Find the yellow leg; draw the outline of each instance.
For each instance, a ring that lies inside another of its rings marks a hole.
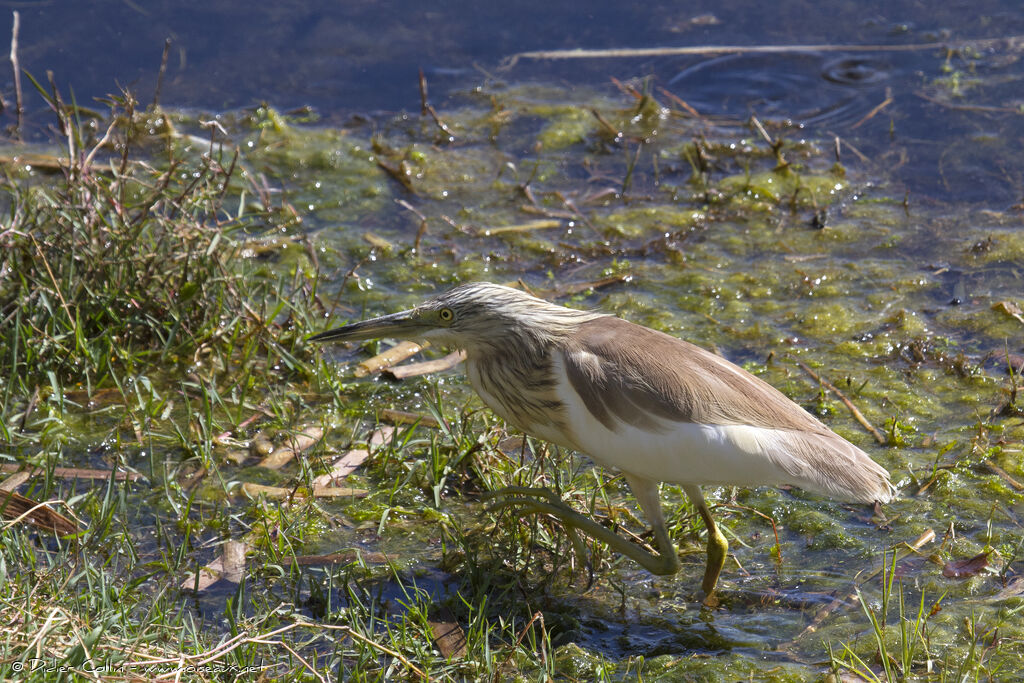
[[[654,531],[658,554],[651,553],[570,508],[552,491],[538,488],[510,487],[485,496],[495,500],[490,509],[514,507],[522,514],[531,513],[548,514],[560,520],[570,531],[575,529],[605,543],[613,550],[629,557],[653,574],[668,575],[676,573],[681,567],[675,547],[670,538],[662,511],[656,482],[624,475]],[[718,605],[714,594],[718,580],[727,558],[728,543],[716,524],[698,486],[684,484],[683,489],[702,517],[708,532],[707,561],[702,587],[706,596],[704,602],[708,606]]]
[[[697,508],[705,524],[708,534],[707,561],[702,587],[706,595],[705,604],[712,606],[718,603],[713,596],[718,580],[727,558],[728,542],[721,533],[713,519],[698,486],[692,485],[684,485],[683,490]]]

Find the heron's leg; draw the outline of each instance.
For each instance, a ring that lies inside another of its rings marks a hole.
[[[728,549],[727,541],[718,528],[712,517],[709,509],[698,486],[694,485],[682,485],[683,490],[697,508],[707,528],[708,538],[707,563],[702,587],[706,595],[710,599],[717,584],[718,578],[725,563]],[[711,604],[708,599],[704,602]]]
[[[678,571],[680,564],[664,523],[659,502],[656,509],[656,519],[660,521],[660,532],[655,524],[655,534],[660,553],[656,555],[570,508],[553,492],[546,489],[522,487],[509,487],[485,496],[496,501],[490,506],[492,510],[508,507],[517,507],[520,514],[531,513],[548,514],[558,519],[568,528],[578,530],[606,544],[611,549],[632,559],[653,574],[660,575],[672,574]],[[646,504],[640,501],[646,516],[651,517]],[[654,488],[654,499],[657,503],[657,484],[650,483]],[[640,491],[645,491],[643,487],[648,482],[642,482]],[[630,480],[631,488],[635,485]]]
[[[664,517],[659,495],[659,486],[657,482],[624,474],[625,478],[652,528],[662,564],[663,571],[651,573],[667,575],[677,573],[681,566],[675,546],[670,537]]]

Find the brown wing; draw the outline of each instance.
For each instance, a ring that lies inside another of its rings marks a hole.
[[[887,472],[864,452],[829,429],[772,386],[735,365],[699,347],[656,331],[612,317],[582,324],[565,351],[566,370],[571,384],[592,415],[613,432],[623,423],[655,432],[667,429],[664,420],[715,425],[745,425],[773,430],[762,445],[762,455],[788,474],[794,484],[850,500],[888,502],[894,493]]]
[[[651,416],[673,421],[721,425],[743,425],[817,433],[830,430],[775,388],[730,362],[699,347],[663,333],[619,319],[610,317],[581,324],[566,354],[567,371],[571,384],[593,415],[609,429],[618,419],[641,428],[651,428],[655,423]]]

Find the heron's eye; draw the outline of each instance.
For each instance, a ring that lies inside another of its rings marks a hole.
[[[449,308],[442,308],[438,313],[439,318],[441,322],[448,323],[453,321],[455,317],[454,312]]]

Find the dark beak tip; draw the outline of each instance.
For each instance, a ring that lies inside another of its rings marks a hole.
[[[415,329],[414,325],[410,328],[410,320],[408,320],[408,312],[401,312],[381,317],[352,323],[330,329],[307,337],[306,341],[316,343],[324,342],[359,341],[380,338],[395,335],[401,336]]]
[[[317,343],[330,341],[339,336],[337,329],[325,331],[311,335],[305,338],[305,342],[312,342]]]

